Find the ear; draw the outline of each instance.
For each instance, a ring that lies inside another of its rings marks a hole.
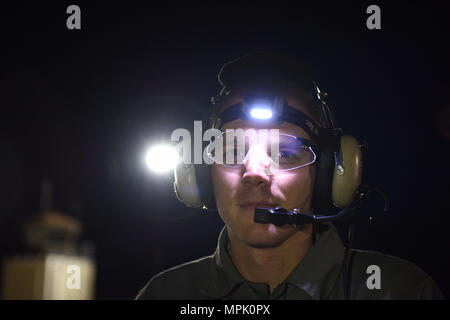
[[[362,174],[362,153],[358,141],[352,136],[345,135],[341,137],[341,147],[344,165],[344,173],[340,175],[338,174],[336,168],[334,171],[332,186],[332,199],[335,206],[340,207],[348,206],[352,202],[356,192],[361,182]]]
[[[195,169],[195,165],[189,164],[180,163],[175,167],[174,174],[175,179],[174,184],[174,188],[177,198],[188,207],[196,208],[202,206],[196,176]]]

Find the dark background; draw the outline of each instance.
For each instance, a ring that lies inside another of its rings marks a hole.
[[[275,49],[291,53],[316,67],[318,84],[327,91],[338,122],[347,132],[369,142],[369,152],[365,159],[365,181],[383,189],[390,196],[391,217],[372,224],[360,218],[354,244],[355,248],[376,250],[412,261],[427,272],[449,297],[450,291],[449,201],[450,92],[448,47],[450,11],[448,1],[396,1],[394,5],[383,2],[297,2],[287,5],[275,3],[270,6],[226,2],[150,4],[146,2],[92,3],[74,1],[55,4],[41,1],[2,5],[0,27],[1,36],[0,113],[0,253],[2,257],[24,251],[20,228],[23,222],[40,212],[40,188],[43,177],[51,179],[54,185],[54,207],[81,220],[84,226],[83,239],[94,244],[98,270],[96,295],[98,299],[121,298],[132,299],[153,275],[169,267],[213,253],[222,223],[216,214],[188,217],[192,213],[177,201],[172,191],[173,175],[157,176],[147,171],[142,162],[144,150],[155,142],[168,141],[175,128],[192,128],[193,120],[202,118],[209,105],[209,98],[218,91],[217,72],[222,64],[243,54],[260,49]],[[66,29],[66,7],[74,3],[81,7],[81,30]],[[381,6],[382,30],[368,30],[366,9],[371,3]],[[382,202],[375,197],[364,214],[374,213],[382,207]]]

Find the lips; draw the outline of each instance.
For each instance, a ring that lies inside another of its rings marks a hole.
[[[273,203],[267,202],[247,202],[239,205],[244,208],[254,208],[258,207],[267,208],[271,209],[277,207],[277,205]]]

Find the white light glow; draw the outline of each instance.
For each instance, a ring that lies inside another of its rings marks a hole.
[[[145,160],[147,167],[151,170],[156,173],[165,173],[173,170],[179,160],[179,156],[175,148],[167,145],[160,145],[152,147],[146,154]]]
[[[270,109],[264,108],[253,108],[250,113],[253,118],[260,119],[268,119],[272,118],[272,112]]]

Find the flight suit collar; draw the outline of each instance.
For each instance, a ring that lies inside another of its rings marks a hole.
[[[334,226],[330,223],[326,224],[322,224],[321,230],[317,236],[317,240],[305,256],[292,272],[282,284],[293,288],[288,291],[287,299],[291,296],[305,296],[312,299],[322,299],[329,296],[336,282],[339,278],[339,274],[344,254],[344,249],[338,233]],[[217,248],[213,256],[213,262],[209,273],[209,277],[205,277],[206,281],[203,290],[204,294],[211,299],[220,299],[228,296],[241,285],[248,281],[241,275],[233,263],[231,258],[227,250],[229,240],[227,231],[225,226],[220,233]],[[295,293],[291,290],[298,290],[303,291]]]
[[[285,281],[286,283],[291,284],[304,291],[310,295],[312,299],[323,299],[329,297],[333,289],[336,282],[339,278],[340,272],[345,250],[338,233],[335,227],[330,223],[321,226],[327,230],[319,232],[317,241]]]

